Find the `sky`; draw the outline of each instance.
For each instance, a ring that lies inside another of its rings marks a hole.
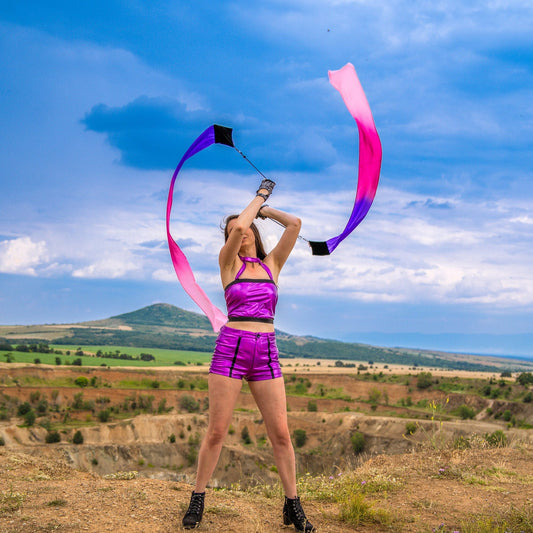
[[[326,74],[350,62],[354,65],[370,105],[384,150],[380,182],[373,206],[363,223],[329,257],[313,257],[305,241],[298,242],[282,273],[276,327],[289,333],[381,345],[533,357],[533,7],[529,1],[338,0],[187,1],[96,0],[89,2],[3,0],[0,9],[0,324],[70,323],[104,318],[162,302],[199,312],[178,283],[169,256],[165,230],[166,199],[173,170],[192,141],[213,122],[233,128],[234,142],[264,174],[278,183],[268,204],[300,216],[304,238],[321,241],[341,232],[351,210],[357,182],[358,129]],[[187,254],[198,281],[215,304],[225,309],[216,260],[223,241],[220,225],[225,215],[240,211],[253,197],[261,178],[233,149],[217,144],[187,161],[175,190],[171,232]],[[269,250],[281,233],[274,223],[259,221]]]

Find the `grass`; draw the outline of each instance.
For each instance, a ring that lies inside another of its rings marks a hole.
[[[26,498],[26,494],[14,491],[11,487],[9,490],[0,492],[0,516],[5,513],[12,513],[20,509],[23,503]]]
[[[145,368],[167,366],[174,366],[177,361],[188,365],[207,364],[211,358],[211,352],[202,352],[159,349],[116,346],[79,346],[49,345],[55,350],[59,350],[63,354],[51,354],[31,353],[12,351],[0,351],[0,362],[6,362],[6,354],[11,354],[12,362],[33,364],[35,359],[39,359],[42,364],[56,365],[56,357],[60,357],[63,366],[69,362],[71,366],[74,359],[81,358],[83,366],[99,366],[122,367],[127,366]],[[97,358],[90,355],[78,356],[74,354],[80,348],[86,354],[96,354],[98,350],[105,352],[113,352],[118,351],[133,356],[138,356],[142,353],[149,353],[155,357],[155,361],[147,361],[104,358]],[[70,351],[70,355],[66,355],[66,351]]]

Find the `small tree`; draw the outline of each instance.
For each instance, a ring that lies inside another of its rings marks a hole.
[[[245,445],[246,444],[251,444],[252,442],[247,426],[244,426],[241,432],[241,438]]]
[[[459,407],[458,412],[460,417],[464,420],[469,419],[473,419],[475,415],[475,413],[474,409],[470,407],[465,404],[464,404]]]
[[[33,410],[29,410],[24,416],[24,420],[26,425],[30,427],[34,425],[36,419],[36,415],[34,411]]]
[[[199,404],[195,399],[195,398],[189,395],[185,395],[180,398],[180,408],[190,413],[199,411]]]
[[[353,433],[350,438],[352,445],[354,453],[357,454],[363,452],[366,444],[364,434],[358,431],[354,433]]]
[[[421,372],[417,377],[417,388],[421,389],[425,389],[429,388],[432,384],[432,374],[429,372]]]
[[[57,443],[61,441],[60,433],[56,430],[54,430],[49,432],[48,433],[45,438],[45,442],[48,443]]]
[[[80,430],[77,430],[74,434],[73,439],[73,443],[79,445],[79,444],[83,444],[84,440],[83,436]]]
[[[298,448],[302,447],[306,444],[307,440],[307,435],[305,430],[301,429],[295,429],[293,433],[293,434],[295,445]]]
[[[83,388],[88,386],[89,384],[89,379],[84,376],[78,376],[80,377],[76,378],[74,382],[76,386],[81,387]]]
[[[98,420],[99,418],[100,422],[105,423],[109,420],[110,416],[110,410],[108,409],[104,409],[98,413]]]

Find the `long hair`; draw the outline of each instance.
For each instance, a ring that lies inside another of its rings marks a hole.
[[[260,260],[264,260],[267,255],[265,251],[261,236],[257,227],[253,222],[250,227],[254,235],[255,239],[256,250],[257,256]],[[232,220],[236,219],[239,215],[234,214],[227,217],[224,222],[224,233],[225,241],[227,241],[229,234],[228,229],[228,223]]]

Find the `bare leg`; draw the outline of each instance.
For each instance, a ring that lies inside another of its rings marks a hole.
[[[249,382],[250,389],[263,417],[269,438],[272,444],[274,456],[285,494],[289,498],[297,497],[296,480],[295,457],[288,427],[287,418],[285,386],[283,377],[270,380]]]
[[[199,453],[195,492],[200,493],[205,491],[206,486],[216,467],[225,438],[232,418],[233,412],[242,384],[241,380],[210,373],[208,378],[209,396],[209,419],[207,431],[202,442]]]

